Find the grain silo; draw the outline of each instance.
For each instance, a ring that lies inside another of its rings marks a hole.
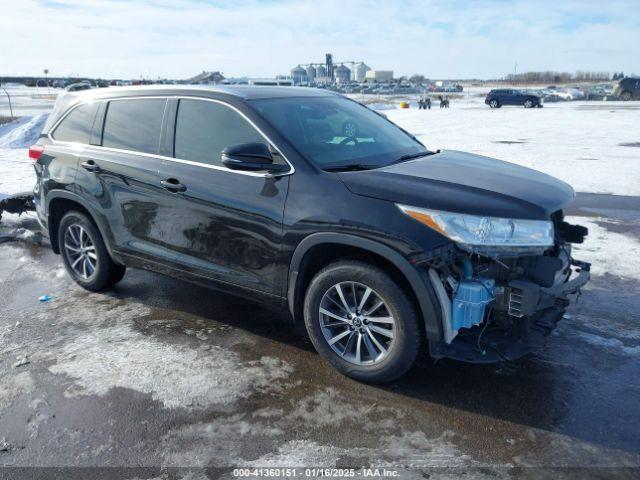
[[[309,65],[306,69],[307,79],[309,82],[313,82],[315,80],[316,76],[316,69],[313,65]]]
[[[335,69],[335,76],[336,82],[342,84],[346,83],[350,83],[351,79],[351,70],[347,67],[342,64]]]
[[[316,67],[316,77],[319,78],[326,78],[327,76],[327,70],[325,66],[324,65],[320,65]]]
[[[352,73],[352,80],[353,80],[359,83],[364,83],[366,76],[366,72],[372,69],[365,64],[366,63],[360,62],[354,66]]]
[[[293,85],[297,85],[303,83],[307,81],[307,71],[299,65],[298,66],[294,68],[291,70],[291,74]]]

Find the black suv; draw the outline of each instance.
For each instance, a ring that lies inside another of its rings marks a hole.
[[[540,97],[536,95],[526,93],[516,89],[494,89],[488,93],[485,99],[485,104],[489,105],[492,108],[499,108],[505,105],[511,105],[524,106],[525,108],[542,107],[542,101]]]
[[[619,82],[615,87],[613,92],[613,96],[618,98],[624,101],[635,100],[640,99],[640,78],[627,77],[619,81]]]
[[[429,151],[413,136],[359,103],[326,91],[285,87],[135,87],[68,94],[59,99],[39,141],[30,150],[38,177],[35,193],[37,214],[55,252],[61,254],[66,269],[78,284],[91,291],[107,290],[122,279],[127,267],[145,268],[288,309],[294,321],[303,321],[316,349],[339,371],[363,381],[382,382],[397,378],[410,368],[422,347],[434,358],[448,357],[477,363],[517,358],[529,352],[563,315],[569,296],[587,282],[589,265],[572,259],[570,242],[582,242],[587,229],[564,222],[562,210],[575,194],[569,185],[538,172],[489,158],[455,151]],[[342,127],[346,120],[356,125],[347,132]]]

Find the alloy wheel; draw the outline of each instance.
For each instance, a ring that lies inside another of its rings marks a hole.
[[[98,259],[95,246],[86,229],[79,224],[72,224],[65,230],[64,243],[65,255],[72,270],[80,277],[85,280],[90,278],[96,270]]]
[[[358,365],[367,365],[376,364],[382,361],[393,347],[396,333],[396,322],[387,304],[381,296],[371,288],[361,283],[355,282],[341,282],[328,289],[321,299],[319,311],[319,320],[322,333],[325,339],[334,352],[346,361]]]

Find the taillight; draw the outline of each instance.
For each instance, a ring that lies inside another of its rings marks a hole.
[[[41,156],[44,152],[44,146],[40,145],[34,145],[29,148],[29,158],[34,159],[32,160],[37,161]]]

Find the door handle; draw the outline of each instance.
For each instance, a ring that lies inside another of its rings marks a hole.
[[[87,160],[87,161],[80,163],[81,167],[88,171],[93,172],[97,172],[101,169],[100,168],[93,160]]]
[[[171,178],[168,179],[162,180],[161,179],[160,184],[166,189],[174,193],[183,192],[187,190],[187,187],[181,183],[177,179]]]

